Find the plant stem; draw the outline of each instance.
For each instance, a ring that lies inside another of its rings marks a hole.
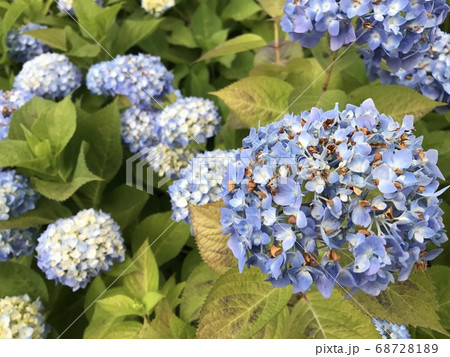
[[[322,89],[322,93],[326,92],[328,88],[329,83],[334,65],[335,62],[337,58],[338,52],[339,51],[333,51],[331,57],[330,64],[326,71],[325,78]]]
[[[276,19],[274,22],[274,42],[275,56],[275,60],[276,64],[281,64],[280,50],[279,41],[279,35],[278,22]]]

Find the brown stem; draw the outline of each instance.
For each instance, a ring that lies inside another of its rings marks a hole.
[[[276,19],[274,22],[274,42],[275,56],[275,60],[276,64],[281,64],[280,50],[279,41],[279,35],[278,22]]]
[[[338,53],[338,51],[333,51],[331,57],[330,64],[326,71],[325,78],[322,88],[322,91],[323,93],[327,91],[331,76],[335,61],[336,61]]]

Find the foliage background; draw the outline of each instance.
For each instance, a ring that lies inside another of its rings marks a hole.
[[[207,338],[215,337],[260,338],[378,338],[368,314],[407,325],[414,338],[448,338],[450,329],[450,248],[447,242],[444,252],[427,271],[412,275],[409,281],[392,285],[377,298],[358,293],[346,302],[337,290],[328,301],[315,290],[307,294],[307,300],[292,294],[291,288],[273,289],[254,268],[241,275],[220,231],[218,203],[194,208],[191,213],[196,238],[191,235],[189,226],[171,221],[170,199],[166,191],[156,188],[153,196],[125,185],[125,160],[132,155],[122,147],[120,139],[120,111],[129,105],[127,98],[106,98],[92,95],[84,86],[59,103],[36,99],[14,113],[8,141],[0,142],[0,167],[15,166],[32,178],[32,184],[43,196],[36,209],[17,218],[0,222],[0,229],[48,224],[60,217],[69,217],[82,208],[95,207],[110,213],[121,226],[128,248],[126,261],[94,280],[87,289],[74,293],[66,287],[44,280],[32,256],[0,264],[0,296],[26,294],[43,299],[52,329],[51,337],[76,338]],[[332,56],[325,39],[311,51],[289,41],[279,27],[284,0],[182,0],[159,19],[145,13],[137,0],[108,0],[102,9],[91,0],[74,0],[74,10],[79,24],[69,16],[58,12],[53,0],[1,0],[0,5],[0,89],[9,90],[20,67],[9,60],[5,40],[8,31],[30,21],[49,26],[29,33],[51,46],[52,50],[67,55],[85,74],[91,65],[120,54],[145,52],[160,57],[174,75],[174,85],[186,96],[208,97],[219,106],[224,120],[221,132],[207,142],[205,149],[233,149],[240,146],[250,127],[276,120],[287,111],[299,112],[315,106],[330,110],[336,102],[359,104],[370,96],[379,110],[400,121],[406,113],[415,115],[417,134],[424,134],[424,147],[439,149],[439,165],[445,177],[450,177],[450,149],[447,139],[450,132],[450,114],[438,114],[432,110],[439,104],[408,88],[369,82],[355,45],[342,51],[339,60],[327,71]],[[445,220],[450,224],[450,194],[448,190],[444,195]],[[42,125],[32,130],[31,118],[40,118]],[[24,135],[22,126],[30,130],[34,141]],[[449,31],[449,20],[441,27]]]

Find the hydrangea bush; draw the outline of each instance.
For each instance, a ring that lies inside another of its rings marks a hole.
[[[450,200],[448,188],[450,171],[448,92],[448,6],[444,0],[348,0],[275,0],[93,1],[0,0],[0,195],[0,338],[240,338],[350,338],[397,339],[444,338],[450,337],[448,296],[450,267],[450,251],[446,233]]]

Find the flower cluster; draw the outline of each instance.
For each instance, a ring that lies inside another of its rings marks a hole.
[[[424,95],[434,100],[444,102],[450,103],[450,35],[439,30],[437,32],[437,39],[432,44],[424,56],[414,68],[410,70],[401,69],[396,72],[390,72],[372,65],[371,58],[365,58],[367,71],[373,79],[379,77],[382,84],[398,84],[407,86],[415,89],[419,91]]]
[[[379,332],[383,339],[411,339],[410,335],[405,325],[401,325],[395,324],[391,322],[387,322],[386,320],[377,319],[372,317],[372,321],[374,324],[378,332]]]
[[[31,99],[34,95],[26,91],[20,90],[13,90],[4,92],[0,90],[0,140],[6,140],[8,135],[9,129],[9,125],[11,118],[13,112],[18,109]]]
[[[2,170],[0,173],[0,220],[7,220],[11,217],[16,217],[30,210],[33,210],[37,201],[40,197],[40,195],[34,191],[34,189],[30,186],[28,178],[16,173],[14,170]]]
[[[150,108],[155,104],[155,100],[159,100],[163,96],[173,91],[172,84],[173,76],[160,61],[160,58],[145,54],[140,54],[136,55],[128,55],[118,56],[112,61],[101,62],[93,65],[89,70],[86,79],[88,89],[93,93],[99,95],[108,96],[123,95],[128,97],[132,104],[136,104],[145,108]]]
[[[36,229],[32,228],[28,229],[16,229],[0,230],[0,262],[9,260],[21,256],[25,256],[29,255],[33,252],[35,245],[36,233]]]
[[[236,163],[229,163],[222,185],[226,208],[222,209],[222,225],[230,235],[228,244],[238,261],[241,272],[245,264],[258,266],[275,286],[294,285],[294,292],[305,292],[315,283],[320,292],[326,297],[330,295],[335,283],[352,288],[352,293],[360,289],[371,295],[378,295],[390,282],[406,280],[413,268],[425,270],[428,261],[434,259],[443,249],[427,250],[428,242],[438,246],[447,241],[438,197],[444,190],[438,191],[439,181],[444,178],[437,166],[438,154],[436,150],[423,151],[421,144],[423,139],[414,137],[413,116],[405,116],[402,125],[377,111],[372,100],[368,99],[359,107],[350,104],[341,112],[337,107],[325,112],[315,107],[298,115],[286,115],[282,120],[251,131],[237,157]]]
[[[109,271],[113,264],[124,260],[125,256],[124,242],[117,223],[107,214],[92,209],[87,209],[79,212],[71,218],[61,219],[50,225],[38,239],[37,252],[37,265],[45,273],[47,278],[61,283],[70,287],[75,291],[86,287],[90,280],[104,271]]]
[[[392,70],[396,71],[400,68],[410,69],[427,49],[434,39],[436,29],[444,20],[449,10],[445,0],[419,0],[415,1],[401,0],[382,0],[378,1],[366,0],[288,0],[284,9],[285,15],[281,23],[283,30],[289,34],[292,40],[298,40],[304,47],[313,48],[327,32],[330,36],[330,47],[334,51],[345,45],[355,42],[366,45],[374,64],[379,65],[381,59],[385,59],[388,65]]]
[[[234,161],[237,154],[237,150],[226,151],[218,150],[197,154],[189,163],[188,167],[181,170],[179,179],[173,182],[168,191],[171,197],[172,211],[173,209],[172,219],[178,221],[183,220],[190,225],[189,209],[189,205],[201,205],[217,201],[221,196],[221,184],[228,163]]]
[[[73,14],[73,1],[75,0],[57,0],[57,5],[60,12],[68,12],[71,14]],[[103,0],[95,0],[98,5],[101,6],[103,5]]]
[[[38,297],[34,302],[27,294],[21,296],[17,296],[0,298],[0,339],[37,339],[46,338],[50,328],[45,322],[43,315],[43,307]]]
[[[19,63],[23,63],[32,59],[37,56],[50,51],[50,48],[42,42],[29,35],[23,34],[27,32],[40,29],[48,28],[46,26],[42,26],[34,23],[29,23],[24,25],[17,30],[13,30],[9,31],[6,39],[6,43],[9,48],[9,57],[15,62]]]
[[[69,60],[65,55],[53,53],[45,53],[25,63],[22,69],[15,78],[14,87],[31,93],[44,98],[61,98],[66,96],[81,85],[82,75],[81,71],[72,63]]]
[[[142,0],[141,5],[143,9],[156,17],[158,17],[162,15],[165,11],[174,6],[175,6],[175,0]]]
[[[190,140],[193,139],[198,143],[204,143],[206,139],[215,135],[218,131],[220,127],[221,117],[219,116],[218,109],[213,102],[207,99],[191,97],[180,98],[174,103],[166,107],[157,118],[157,125],[161,142],[171,147],[183,146],[187,146]]]
[[[146,156],[146,160],[155,172],[161,177],[165,176],[174,179],[179,177],[181,169],[187,166],[188,162],[195,156],[196,152],[195,150],[189,147],[183,148],[172,148],[162,143],[150,148]]]
[[[121,133],[122,139],[132,153],[142,150],[144,148],[156,145],[159,140],[157,136],[156,121],[157,117],[160,115],[160,111],[153,109],[145,109],[138,106],[131,106],[121,113],[121,118],[122,126]]]

